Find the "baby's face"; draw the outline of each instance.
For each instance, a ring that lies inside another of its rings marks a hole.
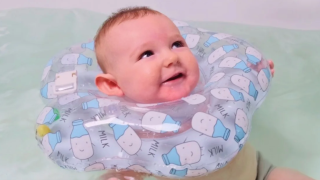
[[[118,85],[126,96],[137,102],[144,103],[150,103],[170,101],[178,99],[189,95],[192,90],[196,87],[199,79],[199,69],[197,61],[191,52],[182,36],[177,28],[170,19],[162,15],[148,15],[137,19],[128,20],[112,27],[107,33],[103,39],[106,59],[111,62],[113,68],[108,68],[108,73],[113,75]]]

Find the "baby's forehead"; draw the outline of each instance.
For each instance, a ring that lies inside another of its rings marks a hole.
[[[154,32],[158,32],[159,28],[154,24],[147,26],[141,27],[136,25],[137,20],[144,19],[142,18],[148,17],[142,21],[144,23],[152,22],[154,20],[158,20],[158,18],[161,18],[161,21],[166,21],[170,23],[175,27],[174,23],[167,17],[162,15],[162,16],[150,14],[151,15],[146,15],[142,17],[137,17],[137,18],[124,20],[114,24],[106,29],[103,35],[100,40],[100,46],[99,51],[105,55],[112,58],[113,55],[121,53],[121,55],[131,54],[130,53],[129,49],[133,48],[138,45],[143,43],[143,41],[149,37],[153,37]],[[172,27],[170,32],[175,31],[180,34],[178,29],[172,29]],[[165,24],[170,26],[170,24],[165,23]],[[132,21],[128,23],[129,20],[133,20]],[[141,25],[141,20],[139,24]],[[130,45],[128,48],[128,44]],[[116,62],[111,62],[114,63]]]
[[[165,22],[165,25],[170,27],[172,26],[176,27],[176,26],[171,19],[170,20],[167,16],[160,14],[149,14],[147,15],[130,19],[123,19],[116,23],[114,23],[106,29],[105,33],[119,31],[124,31],[129,32],[133,30],[134,29],[140,29],[142,30],[147,29],[151,29],[154,25],[154,28],[158,28],[159,26],[163,26],[163,22]]]

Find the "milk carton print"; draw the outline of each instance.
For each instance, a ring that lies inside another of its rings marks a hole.
[[[243,90],[256,100],[258,95],[258,91],[256,90],[255,86],[252,81],[245,77],[238,75],[233,75],[231,78],[231,82],[235,85],[242,89]]]
[[[213,63],[226,54],[230,52],[235,49],[237,49],[240,47],[236,44],[233,44],[229,45],[225,45],[217,49],[210,54],[208,58],[208,63],[211,64]]]
[[[44,136],[42,140],[42,145],[46,155],[49,156],[50,156],[59,142],[60,144],[62,140],[61,137],[60,131],[59,131],[55,133],[49,133]]]
[[[241,141],[245,136],[248,132],[249,126],[249,121],[246,114],[245,113],[242,109],[237,109],[235,123],[236,134],[234,138],[237,143]]]
[[[217,73],[213,75],[205,86],[205,88],[209,87],[210,86],[222,79],[225,75],[225,73],[221,72],[219,73]]]
[[[45,107],[41,112],[37,119],[37,123],[40,124],[50,124],[54,122],[56,120],[60,118],[60,115],[58,110],[54,108],[50,107]]]
[[[94,153],[90,136],[88,132],[85,128],[83,122],[84,121],[80,119],[72,122],[73,127],[72,132],[70,136],[71,146],[74,156],[78,159],[83,160],[88,159],[93,156]]]
[[[248,59],[248,62],[253,63],[251,64],[257,65],[262,59],[262,54],[252,47],[247,47],[246,51],[246,55]]]
[[[181,124],[181,123],[172,119],[171,116],[170,116],[166,114],[154,111],[149,111],[143,116],[142,121],[141,123],[143,128],[153,132],[162,133],[171,132],[169,131],[176,133],[179,131]]]
[[[265,91],[266,91],[268,87],[271,80],[271,74],[269,70],[265,68],[266,69],[262,69],[258,74],[258,81],[260,85],[262,90]]]
[[[251,67],[250,69],[245,62],[238,58],[234,57],[228,57],[224,59],[220,62],[219,67],[224,68],[230,68],[239,69],[246,73],[250,72],[251,71]]]
[[[172,168],[169,173],[173,175],[175,175],[179,177],[195,177],[204,175],[209,172],[208,171],[208,170],[204,168],[198,169],[188,169],[188,168],[181,170],[179,170]]]
[[[209,37],[208,39],[204,44],[205,47],[208,47],[212,44],[226,38],[231,37],[231,35],[223,33],[219,33],[215,34]]]
[[[225,74],[226,73],[220,72],[222,73],[217,73],[211,77],[211,80],[210,78],[209,82],[216,82],[223,78]]]
[[[225,140],[226,141],[228,140],[230,133],[230,129],[226,128],[223,124],[222,121],[215,117],[211,115],[202,112],[198,112],[193,116],[192,121],[192,127],[194,130],[210,137],[217,138],[221,138]]]
[[[51,68],[53,61],[52,59],[47,62],[49,63],[47,63],[45,68],[44,68],[41,80],[43,81],[47,76]]]
[[[78,54],[74,53],[72,54],[68,54],[64,55],[61,59],[61,63],[65,65],[90,65],[91,67],[92,63],[92,59],[85,56],[81,54]]]
[[[198,94],[192,94],[192,95],[182,98],[182,100],[183,100],[189,104],[192,105],[197,105],[203,103],[206,99],[206,97],[202,95]]]
[[[93,171],[97,171],[106,169],[105,168],[105,167],[103,163],[94,163],[94,164],[87,166],[85,169],[86,172]]]
[[[142,144],[142,140],[140,138],[136,133],[129,125],[123,124],[112,124],[114,123],[108,125],[112,128],[114,135],[114,137],[118,144],[124,151],[130,155],[133,155],[137,153],[140,149]]]
[[[182,36],[185,40],[187,44],[190,49],[194,48],[198,43],[200,39],[200,36],[195,34],[183,34]]]
[[[54,94],[54,88],[55,82],[49,82],[51,83],[47,83],[44,87],[41,88],[40,92],[42,96],[43,97],[47,99],[53,99],[57,97],[58,96]]]
[[[193,164],[199,162],[201,158],[201,149],[200,145],[197,142],[193,141],[189,141],[191,142],[186,142],[178,145],[172,148],[167,154],[163,154],[162,157],[163,161],[165,165],[173,164],[179,166],[183,166],[189,164]]]
[[[94,51],[94,41],[92,41],[90,42],[81,44],[81,47],[84,49],[89,49],[93,51]]]
[[[244,97],[242,93],[235,90],[231,88],[216,88],[211,90],[211,93],[215,98],[223,100],[236,101],[243,101],[244,103]]]
[[[117,100],[114,100],[105,98],[96,98],[98,99],[94,99],[90,101],[86,102],[82,104],[83,109],[96,108],[96,109],[102,107],[106,107],[110,105],[117,104],[121,101]]]

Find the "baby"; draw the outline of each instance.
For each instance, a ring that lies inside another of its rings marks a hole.
[[[100,91],[110,96],[122,96],[139,103],[156,103],[176,100],[188,96],[197,85],[199,80],[199,69],[197,61],[188,47],[184,39],[175,25],[169,18],[157,11],[144,7],[130,8],[122,9],[117,13],[112,15],[102,26],[98,32],[95,41],[95,46],[96,56],[103,73],[96,77],[96,85]],[[268,162],[247,143],[233,160],[223,168],[206,176],[192,179],[211,180],[299,180],[308,180],[311,178],[292,170],[281,168],[276,168]],[[109,172],[100,178],[112,180],[121,179],[132,179],[141,180],[148,175],[131,171],[122,171],[118,172]],[[274,71],[274,66],[272,61],[268,61],[273,75]],[[169,178],[157,177],[160,180],[164,180]]]

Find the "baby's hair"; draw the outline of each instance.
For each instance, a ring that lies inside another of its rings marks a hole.
[[[103,49],[101,52],[99,49],[101,46],[101,42],[107,31],[113,26],[121,23],[127,20],[130,20],[140,18],[151,14],[155,15],[157,14],[161,14],[161,13],[148,7],[142,6],[140,7],[131,7],[123,8],[114,13],[105,20],[101,27],[98,30],[94,40],[97,62],[103,72],[106,73],[106,69],[102,64],[104,58],[103,57]]]

